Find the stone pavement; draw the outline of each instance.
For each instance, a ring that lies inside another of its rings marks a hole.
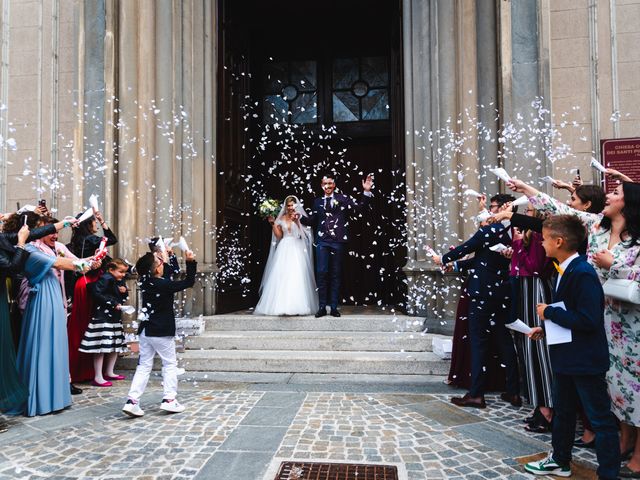
[[[29,478],[69,478],[206,479],[273,480],[281,461],[294,460],[393,464],[398,466],[401,480],[448,479],[525,479],[534,477],[524,473],[520,464],[549,450],[549,436],[529,434],[522,429],[522,419],[528,412],[527,408],[516,409],[489,395],[487,410],[464,410],[449,404],[449,397],[457,392],[442,384],[440,378],[418,383],[383,384],[368,376],[366,383],[336,382],[336,377],[326,377],[305,383],[251,383],[205,382],[187,378],[181,376],[179,400],[188,408],[183,414],[170,415],[160,411],[161,387],[157,379],[150,383],[141,403],[147,414],[138,420],[126,417],[120,412],[129,382],[125,381],[107,389],[85,386],[85,393],[75,397],[73,407],[59,414],[33,418],[8,418],[9,431],[0,435],[0,479]],[[594,478],[592,451],[580,451],[573,478]]]

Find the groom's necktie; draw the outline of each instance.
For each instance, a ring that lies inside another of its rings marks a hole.
[[[327,210],[331,209],[330,208],[330,205],[331,197],[325,197],[324,209]]]

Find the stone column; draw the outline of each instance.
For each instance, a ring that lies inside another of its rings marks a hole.
[[[105,154],[105,109],[106,105],[105,90],[105,59],[106,11],[105,0],[84,1],[83,8],[84,36],[83,41],[83,97],[82,105],[83,109],[82,122],[83,131],[82,142],[82,157],[76,160],[83,161],[83,178],[84,182],[82,205],[88,205],[88,197],[92,194],[98,194],[102,202],[109,193],[106,189],[106,177],[112,175],[112,158],[107,158]]]
[[[478,104],[482,106],[478,110],[477,119],[490,134],[490,138],[482,134],[478,139],[478,167],[481,172],[486,172],[490,168],[497,165],[498,150],[497,135],[498,123],[496,119],[499,107],[498,86],[498,59],[496,31],[496,0],[478,0],[475,17],[477,28],[476,32],[477,56],[477,80]],[[489,187],[492,180],[485,175],[480,177],[480,191],[490,193],[497,193],[495,187]]]
[[[492,32],[495,44],[495,22],[482,20],[482,27],[477,27],[478,18],[487,14],[471,0],[431,1],[405,0],[403,4],[404,48],[404,76],[407,183],[409,254],[405,270],[409,283],[408,309],[413,314],[426,316],[425,326],[431,331],[452,332],[454,314],[460,287],[457,275],[443,275],[427,256],[424,247],[426,243],[444,254],[450,246],[463,242],[477,227],[466,219],[477,213],[476,203],[462,203],[460,193],[464,186],[483,190],[487,188],[480,180],[484,165],[495,165],[495,158],[487,158],[489,140],[481,142],[474,133],[480,98],[489,104],[497,89],[495,82],[497,64],[495,55],[481,53]],[[463,135],[462,147],[455,152],[448,143],[455,134]],[[439,130],[445,133],[445,139],[435,135],[429,140],[429,132]],[[495,132],[495,124],[490,131]]]
[[[531,103],[538,97],[549,95],[548,61],[548,48],[541,33],[547,28],[545,22],[541,20],[544,9],[544,0],[533,2],[522,0],[515,0],[511,2],[500,2],[500,45],[502,69],[502,86],[501,111],[503,122],[518,122],[518,115],[523,116],[525,124],[529,122],[530,115],[536,112]],[[502,165],[510,172],[526,180],[545,176],[548,168],[542,141],[530,142],[530,150],[535,150],[538,163],[534,163],[534,159],[529,159],[525,162],[520,158],[506,158]],[[543,98],[544,105],[549,110],[550,98]],[[549,121],[549,115],[544,115],[542,121]],[[531,167],[540,165],[540,170]]]
[[[174,199],[174,174],[176,170],[173,138],[175,131],[173,123],[173,113],[175,109],[174,96],[176,92],[174,82],[174,71],[175,63],[173,21],[173,0],[156,0],[154,5],[155,27],[156,34],[155,39],[155,94],[152,102],[157,109],[149,114],[155,124],[155,154],[153,166],[155,173],[155,183],[157,207],[154,230],[165,237],[173,236],[171,217],[173,213]]]
[[[118,161],[117,177],[118,181],[116,208],[117,214],[115,220],[119,242],[117,246],[118,254],[133,261],[138,257],[138,233],[134,226],[138,225],[137,211],[138,197],[137,172],[136,168],[138,147],[136,140],[138,136],[137,126],[138,104],[138,76],[137,67],[139,59],[137,44],[138,21],[137,23],[138,6],[136,2],[118,2],[117,23],[110,25],[118,46],[118,82],[117,86],[118,126],[114,133],[117,139]]]

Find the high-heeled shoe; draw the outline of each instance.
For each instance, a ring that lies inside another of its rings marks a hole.
[[[535,421],[526,425],[524,430],[534,433],[547,433],[551,432],[552,428],[552,423],[545,418],[543,414],[540,414],[539,418]]]

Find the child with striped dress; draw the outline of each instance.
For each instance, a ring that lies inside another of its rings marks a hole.
[[[84,335],[78,351],[93,354],[94,372],[95,370],[93,385],[100,387],[108,387],[113,386],[111,380],[122,380],[126,377],[114,373],[114,367],[119,353],[127,351],[121,318],[121,309],[128,296],[128,291],[124,283],[124,278],[129,268],[126,262],[120,259],[114,259],[107,264],[107,272],[96,281],[88,286],[90,294],[94,301],[94,308],[92,318]]]

